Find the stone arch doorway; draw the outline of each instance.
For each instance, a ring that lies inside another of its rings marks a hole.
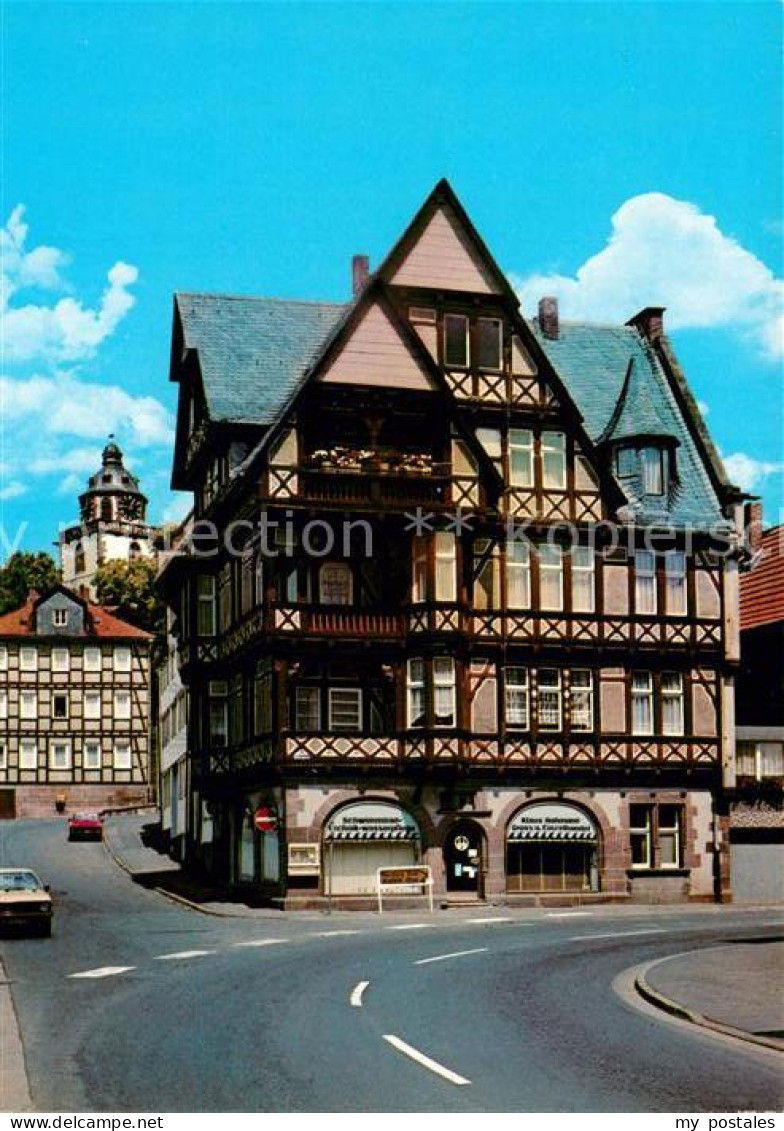
[[[484,892],[485,843],[483,830],[477,822],[471,819],[463,818],[454,823],[449,829],[444,840],[443,848],[447,893],[471,895],[481,898]]]

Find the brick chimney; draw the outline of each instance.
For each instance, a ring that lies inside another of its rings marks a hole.
[[[540,298],[538,306],[538,319],[541,330],[545,337],[552,339],[558,339],[559,335],[559,314],[558,301],[557,297],[551,296]]]
[[[763,512],[763,503],[758,501],[749,501],[744,504],[743,518],[746,546],[749,552],[754,555],[760,548],[762,534]]]
[[[355,297],[363,290],[369,278],[370,273],[369,262],[369,257],[366,255],[354,255],[352,259],[352,294]]]
[[[628,320],[627,325],[634,326],[644,338],[653,343],[660,339],[664,333],[663,315],[666,308],[660,307],[646,307]]]

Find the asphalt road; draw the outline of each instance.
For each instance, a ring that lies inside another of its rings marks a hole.
[[[39,1111],[221,1112],[432,1111],[724,1112],[780,1109],[784,1095],[782,1070],[774,1055],[724,1042],[641,1011],[614,991],[613,982],[621,972],[659,957],[729,939],[781,935],[782,914],[714,909],[623,912],[608,909],[579,914],[517,913],[498,908],[420,915],[266,915],[253,919],[206,917],[138,887],[111,861],[101,844],[67,844],[64,821],[1,823],[0,864],[32,865],[51,884],[57,907],[53,940],[2,938],[0,948],[20,1022],[34,1107]]]

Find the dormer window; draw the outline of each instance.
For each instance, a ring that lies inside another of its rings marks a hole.
[[[449,366],[467,368],[469,364],[469,320],[465,315],[446,314],[444,318],[444,365]]]
[[[667,460],[667,452],[664,446],[653,443],[637,446],[626,446],[615,449],[615,472],[620,479],[635,479],[639,481],[640,494],[652,496],[662,496],[667,492],[669,473],[669,464]]]
[[[651,495],[662,495],[664,491],[663,458],[662,448],[651,446],[640,448],[640,463],[643,493]]]

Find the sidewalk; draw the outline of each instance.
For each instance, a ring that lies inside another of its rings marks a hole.
[[[759,940],[755,942],[737,942],[660,959],[646,967],[637,979],[637,990],[649,1001],[670,1013],[707,1028],[784,1051],[784,941]]]

